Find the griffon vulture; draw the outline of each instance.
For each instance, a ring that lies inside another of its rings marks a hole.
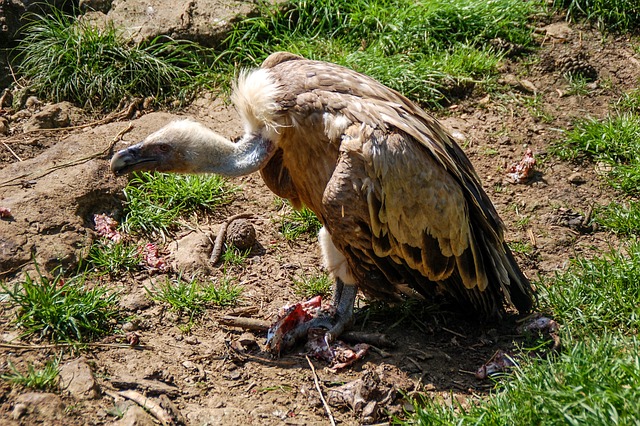
[[[372,298],[391,300],[412,296],[446,295],[463,308],[485,316],[499,316],[509,304],[524,313],[532,308],[533,296],[530,284],[519,268],[503,237],[504,226],[466,155],[436,120],[401,94],[362,74],[335,64],[305,59],[289,53],[281,52],[269,55],[260,68],[239,74],[232,98],[244,124],[244,136],[236,144],[193,121],[176,121],[150,135],[142,142],[116,153],[110,166],[117,175],[139,170],[185,173],[216,173],[228,176],[239,176],[259,171],[267,186],[277,195],[290,200],[294,207],[308,206],[323,224],[319,239],[325,266],[335,281],[333,303],[335,315],[327,333],[328,340],[335,338],[351,320],[357,289]]]

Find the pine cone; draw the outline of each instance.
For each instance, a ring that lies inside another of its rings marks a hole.
[[[597,70],[588,62],[584,54],[578,54],[574,56],[565,56],[560,58],[556,61],[556,65],[563,74],[571,76],[581,76],[590,81],[596,80],[598,76]]]

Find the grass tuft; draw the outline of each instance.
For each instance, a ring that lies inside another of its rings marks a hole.
[[[322,226],[322,225],[315,215],[310,209],[304,207],[298,210],[294,209],[287,213],[281,218],[280,231],[286,240],[292,241],[303,235],[317,235]]]
[[[230,245],[228,245],[223,253],[222,252],[221,258],[224,263],[228,265],[238,266],[243,264],[251,253],[251,249],[242,250]]]
[[[187,282],[180,277],[175,280],[168,279],[157,286],[153,285],[151,289],[146,289],[152,299],[169,305],[171,309],[182,314],[188,315],[191,320],[202,313],[207,306],[232,306],[238,302],[243,291],[242,287],[233,284],[233,281],[227,277],[223,278],[221,282],[217,287],[214,283],[204,284],[195,279]]]
[[[142,172],[136,173],[124,189],[126,214],[122,226],[125,231],[130,232],[156,233],[165,234],[173,227],[177,218],[200,210],[211,209],[230,202],[234,194],[238,189],[228,183],[226,179],[218,175],[186,175]]]
[[[310,298],[316,296],[328,296],[331,294],[332,282],[331,278],[325,273],[319,274],[309,276],[305,276],[294,278],[293,283],[295,293],[301,297]]]
[[[569,160],[588,159],[609,166],[610,170],[607,174],[609,184],[613,187],[632,195],[640,194],[640,158],[637,153],[640,152],[640,116],[629,113],[609,116],[601,121],[591,118],[580,120],[576,123],[574,128],[566,133],[566,139],[555,144],[551,150],[562,159]]]
[[[498,387],[487,400],[471,399],[469,406],[454,405],[435,400],[418,401],[416,415],[406,424],[433,425],[472,424],[477,425],[524,425],[557,424],[580,425],[616,425],[636,424],[640,414],[640,405],[635,403],[640,397],[640,388],[636,385],[640,379],[640,355],[638,351],[639,343],[636,337],[622,337],[607,333],[600,336],[592,336],[577,342],[558,356],[547,359],[524,358],[510,379],[499,383]],[[571,340],[571,336],[563,335],[562,339]]]
[[[93,266],[98,273],[116,276],[126,272],[131,272],[138,269],[142,260],[142,254],[140,247],[123,242],[112,242],[104,240],[95,241],[91,247],[88,256],[88,260],[91,266]]]
[[[517,45],[525,49],[532,44],[530,17],[542,9],[539,1],[497,0],[492,1],[474,0],[417,2],[410,0],[317,0],[292,0],[286,6],[263,3],[258,16],[246,19],[237,24],[223,43],[221,58],[225,63],[256,66],[274,50],[287,50],[312,59],[326,60],[347,66],[369,75],[423,103],[435,104],[445,95],[456,95],[456,88],[462,83],[485,81],[497,72],[497,65],[502,54],[501,48],[489,49],[481,47],[498,40],[509,45]]]
[[[640,202],[631,200],[624,204],[616,203],[611,203],[605,206],[598,207],[595,212],[595,218],[596,222],[606,229],[615,233],[630,236],[640,236]]]
[[[128,40],[110,23],[100,26],[87,20],[82,20],[55,9],[48,15],[34,15],[23,29],[23,36],[17,48],[18,72],[27,79],[28,86],[39,96],[54,101],[68,100],[83,106],[111,109],[117,106],[122,99],[152,96],[160,101],[185,100],[191,97],[207,76],[212,77],[205,62],[203,49],[193,42],[171,40],[165,37],[155,39],[143,45],[135,45]]]
[[[7,365],[10,371],[1,375],[0,378],[14,386],[20,386],[26,388],[43,391],[52,390],[57,386],[59,371],[59,359],[54,359],[46,363],[42,369],[36,370],[33,364],[29,362],[26,373],[21,373],[9,359]]]
[[[640,3],[636,0],[554,0],[554,6],[567,9],[567,16],[576,19],[583,18],[597,25],[600,30],[604,32],[618,32],[637,31],[640,26]]]
[[[640,306],[636,303],[640,298],[640,241],[632,241],[626,244],[626,250],[616,248],[594,259],[579,258],[574,260],[567,271],[559,274],[552,280],[544,280],[539,288],[544,306],[553,313],[557,321],[571,330],[575,336],[587,335],[591,333],[616,330],[624,334],[637,333],[640,329]]]
[[[76,342],[81,343],[90,341],[109,333],[113,327],[113,321],[119,317],[117,306],[117,295],[103,288],[98,287],[91,289],[86,288],[83,275],[76,276],[68,279],[59,274],[50,279],[37,272],[37,279],[32,279],[28,272],[23,282],[17,283],[11,288],[4,284],[0,285],[7,300],[10,304],[19,308],[16,314],[15,323],[24,330],[23,336],[36,335],[55,341]]]

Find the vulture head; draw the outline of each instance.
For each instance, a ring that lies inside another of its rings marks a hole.
[[[230,141],[201,124],[191,120],[181,120],[172,122],[150,135],[142,142],[117,152],[111,160],[111,169],[117,176],[137,171],[152,171],[182,173],[216,173],[228,176],[241,176],[260,169],[268,160],[273,151],[273,143],[258,137],[250,135],[236,144]]]

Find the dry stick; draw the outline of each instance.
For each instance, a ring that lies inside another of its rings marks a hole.
[[[137,392],[132,390],[124,390],[126,391],[121,391],[116,394],[136,402],[139,405],[147,410],[157,419],[165,426],[169,426],[174,424],[173,418],[169,415],[167,411],[163,409],[160,405]]]
[[[2,143],[7,150],[20,162],[24,161],[4,142],[2,142]]]
[[[0,343],[0,348],[26,350],[53,349],[78,346],[81,347],[96,347],[119,348],[146,349],[148,349],[148,347],[141,345],[118,344],[102,343],[62,343],[52,344],[32,345],[20,344]]]
[[[330,408],[325,399],[323,395],[315,369],[311,361],[307,355],[304,355],[312,371],[315,384],[317,390],[320,398],[329,418],[331,425],[334,426],[336,425],[335,420],[331,412]]]
[[[378,333],[371,333],[356,331],[346,331],[340,335],[340,339],[352,343],[366,343],[374,346],[392,348],[395,344],[389,339],[387,335]],[[268,321],[253,318],[230,316],[224,316],[219,318],[219,322],[224,325],[237,327],[249,330],[263,332],[268,330],[271,325]]]
[[[129,117],[132,115],[134,109],[139,105],[140,101],[132,101],[126,108],[118,112],[111,114],[104,118],[88,123],[80,125],[64,127],[35,129],[24,132],[13,137],[16,138],[28,134],[35,133],[54,132],[76,130],[94,126],[107,124],[111,122]]]
[[[219,260],[222,253],[222,250],[227,230],[230,224],[234,221],[241,218],[248,218],[254,215],[251,213],[241,213],[230,217],[222,224],[214,243],[214,246],[211,254],[210,259],[211,264],[215,265]]]
[[[112,140],[107,148],[102,151],[89,156],[77,159],[64,163],[53,166],[47,169],[39,175],[36,176],[32,179],[37,179],[43,177],[56,170],[81,164],[96,158],[102,157],[111,151],[116,143],[120,140],[122,136],[133,128],[133,123],[129,122],[127,127],[121,130]],[[0,183],[0,187],[8,186],[17,180],[31,176],[34,173],[26,173],[21,175]]]

